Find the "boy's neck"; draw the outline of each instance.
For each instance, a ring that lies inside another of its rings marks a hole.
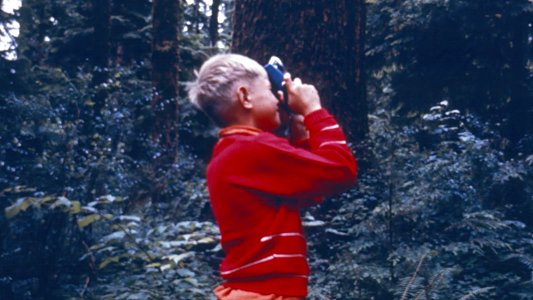
[[[248,118],[242,117],[241,118],[237,118],[235,121],[231,122],[225,127],[235,127],[233,126],[246,127],[255,128],[260,130],[260,129],[256,124],[252,118]]]
[[[257,135],[263,131],[255,127],[244,125],[232,125],[227,127],[223,128],[219,131],[219,137],[224,137],[230,135],[236,134],[253,135]]]

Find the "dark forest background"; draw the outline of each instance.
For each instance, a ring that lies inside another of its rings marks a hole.
[[[14,20],[20,24],[19,36],[0,31],[11,47],[1,52],[0,63],[0,299],[212,299],[211,291],[219,282],[217,268],[222,256],[218,232],[210,211],[204,172],[217,131],[202,114],[190,105],[184,91],[185,83],[194,79],[194,71],[212,54],[232,51],[246,54],[265,64],[271,54],[281,57],[292,74],[318,86],[325,105],[337,116],[361,165],[358,186],[302,213],[309,244],[309,259],[312,271],[309,299],[533,299],[533,110],[532,77],[533,3],[529,0],[291,0],[188,0],[59,0],[53,1],[25,0],[15,13],[0,12],[0,28],[6,29]]]

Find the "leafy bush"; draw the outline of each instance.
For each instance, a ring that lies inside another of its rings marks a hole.
[[[532,4],[526,0],[506,1],[476,1],[408,0],[404,1],[386,0],[371,1],[368,13],[369,38],[367,56],[369,69],[375,78],[390,77],[391,85],[387,88],[395,105],[401,104],[402,116],[427,110],[436,99],[446,98],[455,107],[461,110],[475,112],[481,119],[490,121],[490,126],[501,131],[508,144],[505,150],[510,154],[532,153],[532,124],[529,120],[533,119],[531,101],[531,79],[528,63],[528,47],[529,26]]]
[[[315,278],[312,293],[318,299],[324,296],[341,299],[473,299],[531,299],[533,295],[531,288],[533,237],[528,225],[533,210],[518,214],[507,198],[495,200],[492,195],[514,181],[519,181],[525,186],[531,186],[532,173],[529,161],[507,161],[502,152],[495,150],[499,136],[488,130],[472,115],[466,115],[448,107],[448,103],[444,100],[411,125],[394,125],[395,111],[378,110],[371,118],[371,149],[375,165],[362,173],[357,188],[333,199],[317,211],[330,228],[321,232],[311,232],[312,267],[320,272]],[[531,189],[514,190],[515,197],[532,199]]]
[[[214,283],[208,271],[220,251],[218,229],[212,222],[185,221],[174,223],[163,217],[155,218],[149,215],[126,215],[120,204],[125,200],[109,195],[103,196],[83,206],[77,201],[36,192],[23,186],[3,191],[2,195],[10,199],[31,192],[33,196],[18,197],[14,204],[5,208],[5,214],[9,221],[2,225],[8,237],[4,239],[5,247],[2,251],[2,285],[0,291],[2,297],[15,299],[27,297],[61,298],[76,297],[127,299],[138,297],[145,299],[174,299],[176,291],[192,299],[208,294]],[[122,274],[117,280],[117,274]]]
[[[137,78],[135,68],[120,68],[111,70],[111,80],[95,89],[90,86],[91,74],[80,70],[74,79],[60,69],[35,67],[30,80],[40,92],[30,95],[7,93],[0,97],[0,116],[4,121],[0,126],[0,190],[1,208],[5,215],[0,217],[1,244],[0,273],[7,293],[22,284],[21,292],[28,291],[32,296],[51,295],[64,278],[57,274],[72,276],[76,273],[96,276],[86,260],[78,261],[81,255],[91,249],[101,236],[116,233],[114,222],[131,214],[142,214],[148,217],[161,214],[181,220],[190,220],[209,216],[207,193],[203,177],[204,162],[197,157],[190,146],[181,147],[178,154],[180,159],[176,164],[162,167],[157,163],[158,157],[167,150],[150,140],[150,130],[154,117],[150,103],[151,88],[150,83]],[[95,255],[97,264],[111,264],[115,262],[138,262],[128,250],[130,246],[103,256]],[[93,203],[106,195],[115,195],[122,200],[113,211],[96,213],[88,211]],[[99,115],[92,112],[94,96],[100,88],[108,92],[107,104]],[[182,131],[193,137],[206,126],[189,120]],[[96,226],[95,221],[106,221],[105,215],[109,217],[105,226]],[[33,266],[29,268],[18,268],[24,265]],[[145,263],[151,260],[143,257]]]

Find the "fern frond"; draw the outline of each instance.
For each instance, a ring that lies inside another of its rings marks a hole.
[[[498,230],[503,228],[507,228],[510,226],[507,221],[503,221],[496,215],[498,214],[490,211],[481,211],[477,212],[464,214],[464,218],[459,222],[452,225],[447,229],[462,229],[474,232],[484,232]]]
[[[481,295],[495,289],[495,287],[486,287],[482,288],[476,288],[470,291],[465,295],[460,298],[459,300],[465,300],[472,299],[477,296]]]
[[[512,259],[516,259],[521,263],[526,266],[529,270],[533,272],[533,257],[527,254],[515,253],[516,254],[511,254],[504,257],[504,261],[510,260]]]
[[[394,289],[395,299],[399,299],[403,300],[412,299],[419,293],[425,289],[425,278],[418,275],[417,273],[415,277],[412,276],[416,274],[412,274],[405,277],[398,278],[398,282],[396,287]]]
[[[404,300],[407,295],[408,292],[415,280],[426,257],[427,255],[428,254],[424,254],[421,258],[418,264],[416,269],[408,283],[404,291],[400,300]]]

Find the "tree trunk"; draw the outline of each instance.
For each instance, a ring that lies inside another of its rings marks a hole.
[[[154,0],[153,5],[153,43],[152,47],[153,87],[152,105],[155,112],[155,122],[152,134],[153,139],[165,146],[174,161],[178,142],[178,118],[179,114],[177,101],[178,93],[178,33],[179,27],[178,22],[179,4],[179,0]]]
[[[220,6],[221,4],[221,0],[213,0],[213,2],[211,6],[211,15],[209,25],[209,36],[210,42],[212,47],[215,47],[217,42],[218,42],[218,30],[219,24],[218,19]]]
[[[533,134],[533,109],[531,98],[528,94],[528,85],[527,87],[528,75],[527,66],[528,24],[525,12],[515,17],[511,20],[512,41],[513,43],[510,64],[511,77],[510,98],[507,104],[507,117],[509,121],[507,128],[507,136],[510,142],[509,155],[513,156],[527,149],[521,147],[526,145],[520,145],[520,140],[528,134]]]
[[[247,55],[262,63],[266,63],[271,55],[279,56],[284,62],[289,72],[295,77],[301,77],[303,81],[314,84],[319,90],[323,103],[337,118],[350,141],[356,141],[364,138],[368,131],[366,92],[363,64],[366,12],[364,0],[345,0],[339,1],[317,0],[282,0],[278,1],[262,0],[236,0],[233,42],[233,51]]]
[[[195,0],[194,3],[194,21],[193,19],[194,27],[194,32],[197,34],[201,33],[200,32],[200,1],[202,0]]]
[[[93,53],[93,64],[95,68],[93,74],[92,84],[96,90],[94,110],[95,114],[99,115],[103,107],[104,107],[107,96],[107,89],[101,85],[108,80],[109,72],[110,36],[110,11],[111,7],[110,0],[93,0],[93,18],[94,22]]]

